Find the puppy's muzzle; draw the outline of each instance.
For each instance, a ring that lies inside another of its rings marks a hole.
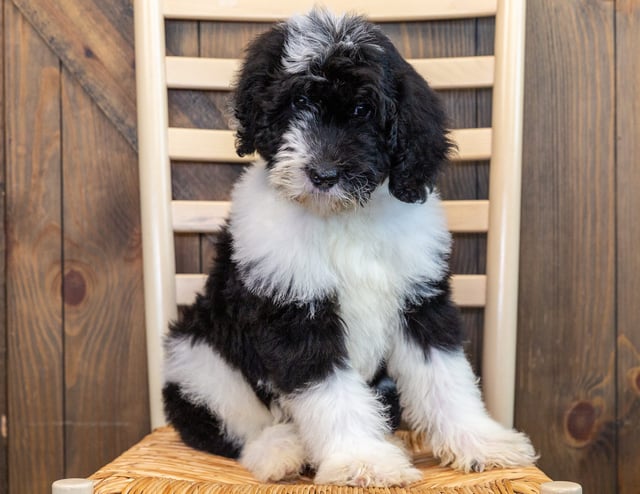
[[[320,164],[306,167],[306,174],[313,185],[320,190],[327,191],[337,184],[340,178],[339,170],[336,167],[329,164]]]

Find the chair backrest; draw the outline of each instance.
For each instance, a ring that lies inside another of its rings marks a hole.
[[[496,16],[495,55],[458,58],[417,59],[409,60],[435,89],[493,88],[492,128],[457,129],[451,133],[459,149],[454,161],[490,160],[489,200],[444,201],[450,227],[453,232],[487,233],[487,269],[484,275],[453,275],[454,300],[461,306],[485,307],[482,378],[486,404],[491,414],[502,423],[511,426],[513,418],[518,279],[523,72],[525,0],[324,0],[323,5],[334,12],[353,11],[364,14],[374,22],[434,20]],[[177,313],[176,305],[188,303],[204,282],[204,275],[181,275],[175,273],[174,232],[212,232],[219,228],[228,210],[228,203],[216,201],[176,201],[171,198],[171,161],[240,163],[250,161],[251,157],[238,158],[234,150],[234,138],[231,131],[173,128],[168,125],[168,88],[228,91],[239,60],[165,56],[165,19],[180,19],[273,22],[310,9],[316,2],[312,0],[281,0],[274,2],[259,0],[237,0],[231,3],[206,0],[135,0],[135,29],[139,153],[148,361],[152,427],[164,424],[161,401],[162,336]]]

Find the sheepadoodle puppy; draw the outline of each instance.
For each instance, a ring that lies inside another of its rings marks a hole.
[[[166,341],[164,400],[166,415],[188,445],[237,459],[259,479],[273,482],[296,474],[309,465],[315,472],[315,483],[372,486],[405,485],[421,478],[406,453],[389,437],[392,419],[387,403],[372,384],[386,374],[396,383],[402,417],[413,429],[424,432],[435,455],[444,463],[464,471],[532,464],[536,455],[526,435],[502,427],[487,415],[475,377],[462,351],[459,315],[451,300],[447,262],[451,240],[434,182],[450,148],[442,106],[425,82],[402,57],[379,28],[357,16],[335,16],[320,9],[280,24],[257,38],[250,46],[235,89],[233,109],[237,123],[237,152],[241,155],[256,152],[260,156],[234,187],[229,221],[220,235],[216,259],[203,291],[172,327]]]

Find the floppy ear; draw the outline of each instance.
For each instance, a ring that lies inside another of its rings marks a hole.
[[[391,67],[396,84],[395,110],[392,114],[392,120],[389,125],[391,154],[391,165],[389,181],[390,192],[399,200],[410,203],[423,202],[427,200],[427,190],[432,191],[439,171],[447,159],[452,144],[447,135],[445,114],[439,98],[420,75],[402,58],[393,46],[391,46],[393,60]]]
[[[269,128],[267,121],[267,110],[264,106],[270,104],[269,90],[275,74],[279,70],[285,37],[284,29],[278,25],[254,39],[248,47],[246,52],[245,61],[238,75],[231,103],[235,119],[237,123],[236,148],[238,155],[242,156],[253,153],[256,149],[256,139],[262,131]]]

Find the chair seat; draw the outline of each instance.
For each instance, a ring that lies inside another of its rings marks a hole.
[[[236,461],[195,450],[183,444],[174,428],[162,427],[155,430],[134,446],[90,477],[95,483],[95,494],[183,494],[354,494],[379,493],[398,494],[465,493],[536,494],[540,492],[540,484],[551,480],[536,467],[492,470],[486,472],[465,474],[440,465],[428,452],[422,451],[414,435],[399,433],[412,452],[415,464],[423,473],[423,480],[402,488],[372,488],[366,489],[341,486],[320,486],[313,484],[308,476],[297,478],[292,481],[269,484],[259,482]]]

